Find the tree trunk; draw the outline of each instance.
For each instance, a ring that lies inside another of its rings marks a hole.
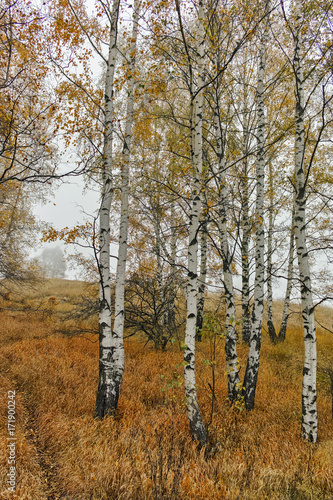
[[[117,406],[119,394],[118,381],[114,379],[113,353],[114,349],[111,327],[111,301],[110,278],[110,211],[113,194],[112,159],[113,133],[113,91],[116,55],[117,28],[119,11],[119,0],[114,0],[111,17],[109,50],[105,89],[105,115],[103,163],[103,190],[100,211],[100,246],[99,263],[100,285],[99,316],[99,380],[94,417],[102,419],[108,415],[113,415]]]
[[[304,331],[304,358],[302,400],[302,421],[301,432],[303,437],[311,442],[317,442],[317,433],[318,421],[316,401],[317,397],[316,388],[316,366],[317,362],[316,343],[316,334],[312,293],[311,287],[310,270],[306,239],[306,218],[305,214],[306,202],[306,181],[304,165],[305,147],[304,112],[304,97],[302,59],[302,35],[301,4],[297,0],[296,7],[296,29],[294,35],[295,46],[294,61],[294,66],[296,85],[296,106],[295,115],[296,125],[295,148],[296,191],[295,208],[295,237],[301,286],[301,296]]]
[[[267,326],[270,339],[275,345],[277,342],[277,337],[273,321],[273,302],[272,279],[272,271],[273,237],[273,220],[274,198],[274,189],[272,165],[270,160],[269,165],[269,220],[267,240],[267,308]]]
[[[206,283],[207,267],[207,222],[208,210],[206,204],[202,216],[201,230],[200,247],[200,273],[198,291],[197,309],[196,332],[196,340],[201,342],[202,338],[202,334],[201,333],[203,325],[204,306],[205,298]]]
[[[175,329],[175,318],[176,282],[176,261],[177,239],[176,224],[175,203],[172,198],[171,205],[171,237],[170,260],[170,266],[171,270],[170,275],[169,298],[168,309],[168,320],[170,328]]]
[[[291,296],[292,284],[293,273],[294,255],[294,241],[295,235],[294,231],[295,215],[295,204],[292,211],[292,217],[290,239],[288,261],[287,280],[287,284],[283,311],[280,329],[278,336],[278,342],[283,342],[286,337],[286,332],[289,315],[290,300]]]
[[[245,157],[243,161],[243,170],[241,178],[242,206],[242,221],[241,219],[242,231],[241,253],[242,261],[242,341],[249,344],[251,332],[250,301],[250,281],[249,258],[249,243],[251,230],[249,216],[249,201],[248,178],[248,160],[247,156],[248,148],[248,131],[244,129],[243,140],[244,149],[243,153]]]
[[[164,349],[168,341],[168,336],[167,332],[168,328],[168,299],[165,288],[163,285],[163,270],[161,252],[163,245],[161,235],[161,217],[159,213],[159,200],[155,209],[152,201],[153,216],[153,220],[155,235],[156,268],[156,277],[158,293],[158,302],[157,300],[158,311],[159,335],[155,342],[155,347]]]
[[[206,444],[208,439],[207,432],[203,423],[198,403],[195,373],[195,342],[197,307],[198,240],[201,206],[202,156],[202,128],[203,94],[201,88],[204,81],[203,77],[204,39],[205,34],[202,21],[204,17],[203,0],[200,0],[197,24],[197,51],[198,73],[197,91],[195,95],[193,78],[191,82],[191,154],[194,171],[192,194],[192,203],[189,226],[188,265],[187,296],[187,315],[185,335],[184,369],[186,403],[191,433],[194,440],[199,441],[200,445]],[[178,0],[176,0],[176,4],[181,28],[182,23]]]
[[[125,282],[126,272],[127,250],[128,222],[129,217],[128,206],[129,184],[129,173],[131,150],[134,101],[134,88],[135,80],[134,76],[137,35],[138,31],[139,2],[136,0],[134,4],[133,23],[130,51],[131,57],[129,67],[129,71],[132,76],[129,80],[128,87],[128,91],[125,130],[125,136],[122,154],[122,171],[120,226],[119,235],[118,258],[117,262],[115,296],[115,316],[112,334],[113,340],[113,351],[112,356],[114,385],[118,400],[124,369],[124,351],[123,336],[125,313]]]
[[[236,332],[235,328],[236,320],[236,314],[234,298],[233,276],[232,271],[232,256],[229,249],[227,226],[227,215],[228,211],[227,206],[228,195],[227,193],[226,170],[223,142],[222,128],[221,128],[219,107],[217,102],[217,106],[214,118],[218,160],[219,200],[219,209],[218,224],[221,247],[221,251],[223,262],[223,275],[226,305],[226,338],[225,347],[227,368],[228,384],[228,396],[230,401],[236,400],[239,396],[240,388],[240,384],[237,353],[236,346]],[[218,101],[218,94],[215,99]]]
[[[264,93],[265,60],[267,27],[267,21],[261,41],[257,91],[257,146],[258,152],[256,166],[256,232],[255,255],[255,270],[254,299],[252,315],[252,326],[248,358],[244,380],[244,400],[246,408],[249,410],[254,408],[255,393],[259,368],[259,362],[261,342],[261,334],[262,320],[264,305],[264,253],[265,249],[264,232],[264,186],[265,164],[264,152],[265,138],[265,116]],[[268,1],[266,1],[265,9],[266,15],[269,11]]]

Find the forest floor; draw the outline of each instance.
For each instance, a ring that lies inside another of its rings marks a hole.
[[[333,430],[331,388],[328,370],[333,369],[333,334],[318,326],[318,409],[319,421],[318,444],[309,444],[300,438],[303,347],[301,320],[296,308],[291,319],[285,343],[273,346],[264,331],[255,409],[248,413],[242,406],[232,407],[227,399],[226,367],[223,338],[208,334],[197,349],[197,379],[199,402],[213,447],[208,454],[203,448],[200,452],[191,440],[184,403],[182,353],[177,342],[168,346],[165,352],[157,352],[137,335],[125,340],[126,364],[117,418],[97,422],[92,418],[98,377],[98,345],[96,335],[72,336],[60,334],[56,311],[71,310],[71,304],[84,288],[83,283],[55,280],[21,298],[9,297],[0,304],[0,411],[2,455],[0,459],[1,499],[34,500],[88,500],[110,499],[114,500],[261,499],[333,499]],[[333,308],[317,308],[318,322],[332,330]],[[9,459],[15,455],[15,493],[8,490]],[[239,342],[238,349],[242,378],[245,370],[247,347]],[[8,420],[8,402],[15,403],[15,420]],[[275,304],[278,319],[282,304]]]

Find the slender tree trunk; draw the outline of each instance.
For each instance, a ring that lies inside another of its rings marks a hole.
[[[162,326],[165,322],[165,311],[163,306],[165,299],[164,300],[163,281],[163,271],[161,257],[161,243],[160,224],[160,220],[159,216],[157,212],[158,208],[153,208],[154,214],[153,213],[154,222],[155,240],[156,262],[156,274],[158,290],[159,298],[161,312],[160,321]]]
[[[203,423],[197,398],[197,393],[195,371],[195,342],[197,309],[198,237],[201,210],[202,158],[202,128],[203,94],[202,87],[204,80],[203,76],[204,67],[203,63],[204,53],[204,28],[202,22],[204,17],[203,0],[200,0],[197,25],[197,46],[198,78],[196,96],[194,92],[193,78],[191,84],[191,150],[192,162],[194,169],[194,175],[192,193],[192,206],[190,215],[189,230],[188,261],[187,300],[187,315],[185,335],[184,366],[185,392],[187,410],[192,437],[202,445],[206,444],[208,439],[207,432]],[[175,0],[181,27],[182,23],[178,0]]]
[[[198,291],[197,309],[196,332],[196,340],[201,342],[202,338],[202,334],[201,333],[203,325],[204,307],[206,286],[207,264],[207,221],[208,211],[206,203],[202,215],[201,231],[200,244],[200,273]]]
[[[254,299],[252,315],[252,326],[248,358],[244,380],[244,397],[245,405],[248,410],[254,408],[255,393],[259,368],[259,362],[261,342],[261,334],[262,320],[264,305],[264,275],[265,271],[264,260],[265,245],[264,236],[264,190],[265,160],[264,156],[265,134],[265,116],[264,93],[265,60],[267,27],[267,22],[261,41],[257,91],[257,146],[258,150],[256,166],[256,233],[255,256],[255,270]],[[268,0],[265,6],[266,15],[269,11]]]
[[[127,250],[128,223],[129,215],[128,207],[129,185],[129,173],[131,150],[134,101],[134,90],[135,80],[134,76],[136,47],[138,28],[139,4],[138,0],[134,2],[133,25],[130,50],[131,60],[130,58],[129,70],[131,77],[128,84],[128,91],[125,130],[125,136],[122,155],[121,211],[120,216],[119,244],[118,249],[118,257],[116,275],[115,300],[115,315],[112,335],[113,337],[113,351],[112,355],[113,371],[114,389],[117,395],[116,403],[118,399],[123,376],[124,366],[124,351],[123,336],[125,313],[125,282],[126,272]]]
[[[236,343],[236,332],[235,328],[236,320],[236,312],[235,308],[232,266],[232,256],[229,249],[227,225],[227,215],[228,211],[227,206],[228,200],[225,158],[223,144],[223,138],[220,120],[219,106],[217,105],[216,111],[214,116],[218,161],[219,193],[219,212],[218,221],[219,233],[221,244],[221,250],[223,261],[223,274],[225,295],[226,307],[226,338],[225,347],[227,367],[228,383],[228,396],[230,401],[237,399],[240,392],[240,384]],[[215,99],[219,100],[217,94]]]
[[[289,316],[289,311],[291,294],[292,286],[293,270],[294,260],[294,245],[295,234],[294,230],[295,216],[295,204],[292,211],[292,217],[291,228],[289,249],[288,258],[287,283],[284,305],[281,323],[280,330],[278,336],[278,342],[282,342],[285,340],[286,336],[287,325]]]
[[[158,299],[159,316],[158,320],[160,326],[161,338],[157,339],[158,340],[157,345],[163,349],[165,348],[167,341],[167,336],[164,335],[165,330],[168,328],[168,299],[165,295],[165,290],[163,284],[163,269],[161,255],[161,251],[163,246],[162,242],[161,233],[161,223],[160,216],[158,213],[158,208],[157,206],[153,215],[154,220],[155,240],[156,261],[156,265],[157,273],[156,275],[158,291]]]
[[[110,38],[105,91],[105,115],[104,148],[103,155],[104,159],[103,172],[103,190],[100,211],[100,247],[99,262],[100,284],[99,317],[99,380],[94,417],[102,419],[107,415],[114,414],[117,404],[119,395],[117,381],[115,384],[113,369],[113,354],[114,348],[111,329],[111,300],[110,277],[110,211],[113,194],[112,159],[113,133],[113,93],[116,53],[117,29],[119,10],[119,0],[115,0],[112,7],[110,31]]]
[[[277,342],[277,337],[273,321],[273,302],[272,279],[272,272],[273,264],[272,266],[273,243],[273,220],[274,198],[274,190],[273,173],[271,161],[269,163],[269,219],[267,241],[267,309],[267,326],[270,339],[275,345]]]
[[[177,239],[176,224],[175,203],[173,199],[171,202],[171,237],[170,260],[170,265],[171,269],[170,278],[169,294],[168,315],[168,321],[171,329],[175,329],[175,315],[176,285],[176,261]]]
[[[295,114],[296,126],[295,149],[296,190],[295,209],[295,237],[301,286],[301,296],[304,331],[304,358],[302,400],[302,424],[301,431],[304,438],[311,442],[317,442],[317,433],[318,421],[316,401],[317,397],[316,388],[316,367],[317,363],[316,342],[316,334],[312,293],[311,287],[310,270],[306,239],[306,218],[305,214],[306,202],[306,185],[304,163],[305,147],[304,112],[304,97],[302,59],[302,31],[301,4],[299,0],[296,3],[296,29],[294,35],[295,46],[294,61],[294,67],[296,83],[296,107]]]
[[[251,332],[250,301],[250,281],[249,258],[249,244],[251,228],[250,229],[249,208],[248,170],[248,160],[247,156],[248,146],[248,133],[246,129],[243,135],[244,151],[243,172],[241,178],[242,204],[242,218],[241,222],[242,226],[242,239],[241,246],[242,268],[242,341],[249,344]]]

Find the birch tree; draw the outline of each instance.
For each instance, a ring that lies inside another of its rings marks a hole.
[[[100,1],[96,4],[97,16],[88,16],[83,5],[66,0],[66,15],[70,24],[70,38],[64,27],[62,20],[64,6],[60,3],[55,11],[55,30],[59,30],[75,55],[85,71],[78,76],[75,71],[71,73],[59,60],[57,52],[52,53],[52,61],[62,78],[58,91],[69,103],[69,112],[73,113],[76,119],[69,123],[67,130],[67,145],[75,145],[82,156],[82,160],[89,168],[89,178],[91,182],[96,172],[102,179],[101,205],[99,211],[99,249],[95,249],[95,256],[98,261],[99,282],[100,286],[99,301],[99,379],[94,416],[101,419],[108,415],[114,415],[117,407],[124,368],[124,349],[123,342],[125,277],[127,254],[129,175],[133,118],[134,113],[135,61],[138,30],[139,2],[134,2],[133,29],[126,51],[129,55],[124,66],[124,80],[127,84],[126,112],[121,162],[121,211],[119,225],[118,253],[115,298],[115,318],[112,326],[111,307],[110,239],[111,206],[113,201],[115,169],[114,159],[115,153],[115,91],[122,87],[121,78],[115,81],[116,63],[119,52],[117,43],[120,8],[120,0],[115,0],[112,5]],[[105,69],[103,93],[95,86],[90,76],[91,72],[88,60],[94,52],[102,61]],[[77,63],[69,56],[68,66],[75,69]],[[85,105],[73,107],[71,103],[76,100]],[[107,19],[107,26],[102,25],[100,18]],[[106,56],[102,48],[105,44],[108,48]],[[108,35],[108,41],[103,40],[104,35]],[[77,137],[73,143],[72,136]],[[87,43],[91,49],[86,49]]]
[[[276,333],[273,321],[273,302],[272,279],[272,270],[273,266],[272,262],[273,248],[273,209],[274,205],[273,186],[273,175],[272,164],[269,160],[269,184],[268,188],[269,194],[269,219],[267,239],[267,326],[269,335],[273,343],[276,343]]]
[[[203,423],[198,403],[195,374],[195,341],[197,310],[198,236],[201,208],[202,204],[201,195],[202,188],[201,184],[202,170],[202,125],[203,103],[204,63],[204,47],[205,35],[203,23],[204,17],[204,5],[203,0],[199,0],[198,11],[198,18],[196,22],[196,35],[197,82],[194,81],[193,67],[184,33],[179,1],[175,0],[179,23],[184,45],[187,55],[190,74],[191,116],[191,156],[194,172],[192,192],[192,203],[189,227],[188,260],[187,305],[187,317],[185,334],[184,367],[186,404],[191,433],[194,439],[203,445],[208,441],[207,432]]]
[[[124,353],[123,336],[125,312],[125,284],[127,253],[128,226],[129,214],[129,171],[131,159],[132,130],[134,114],[135,67],[137,38],[138,36],[138,24],[140,1],[136,0],[133,7],[133,26],[130,44],[130,60],[127,75],[128,82],[127,95],[127,104],[125,126],[125,134],[122,155],[121,205],[120,210],[120,222],[119,233],[118,254],[116,276],[115,299],[115,316],[112,334],[113,346],[113,377],[116,396],[112,407],[116,410],[124,368]]]
[[[269,196],[268,217],[267,244],[267,276],[266,280],[267,284],[267,327],[269,336],[272,343],[276,344],[285,340],[286,336],[286,331],[290,312],[289,312],[294,275],[294,199],[292,202],[292,213],[290,227],[288,227],[289,237],[289,246],[287,250],[287,254],[286,261],[287,265],[286,278],[286,288],[283,306],[282,316],[279,330],[276,331],[273,320],[273,274],[274,276],[273,265],[274,248],[273,244],[274,224],[274,217],[273,212],[278,210],[275,207],[274,184],[272,164],[270,159],[269,165],[268,198]]]
[[[277,341],[282,342],[285,340],[288,321],[291,296],[292,287],[293,279],[294,257],[295,237],[294,229],[295,213],[295,205],[293,205],[292,214],[292,218],[290,230],[290,238],[288,254],[287,280],[287,285],[285,295],[284,304],[280,328],[279,332],[277,336]]]
[[[235,328],[236,322],[236,313],[234,295],[232,263],[232,255],[229,248],[227,222],[227,211],[228,203],[226,171],[226,164],[223,145],[223,135],[220,118],[220,111],[218,103],[218,93],[216,96],[217,104],[214,118],[216,135],[216,144],[218,164],[219,201],[218,218],[218,224],[221,247],[221,252],[223,263],[223,279],[226,304],[226,342],[225,346],[227,367],[228,383],[228,396],[230,401],[237,399],[240,392],[240,385],[238,361],[236,347],[236,332]]]
[[[254,300],[252,314],[252,326],[248,358],[244,380],[244,400],[247,409],[253,409],[259,366],[259,362],[261,342],[261,335],[262,319],[264,304],[264,274],[265,270],[264,261],[265,242],[264,237],[264,186],[265,164],[264,147],[265,149],[265,115],[264,92],[265,63],[267,36],[267,28],[268,22],[266,18],[265,25],[261,38],[257,89],[257,150],[256,175],[256,209],[255,216],[256,232],[255,255],[255,269]],[[269,1],[265,1],[265,13],[267,18],[269,10]]]
[[[256,123],[255,100],[255,76],[257,56],[256,52],[250,44],[246,44],[235,62],[235,66],[230,69],[230,81],[235,83],[229,85],[227,89],[233,116],[229,119],[233,125],[229,133],[230,150],[235,154],[231,157],[235,163],[234,171],[239,183],[239,209],[240,213],[239,222],[240,233],[239,238],[241,275],[242,279],[241,291],[242,309],[242,341],[248,344],[250,339],[251,327],[251,310],[250,301],[252,294],[251,276],[252,272],[252,220],[253,202],[252,198],[254,177],[253,168],[253,158],[255,149],[254,140],[254,131]],[[235,156],[239,154],[239,161],[235,160]],[[239,225],[235,217],[234,225]]]
[[[100,287],[99,308],[99,380],[94,417],[103,419],[108,414],[114,414],[118,401],[121,382],[122,378],[123,350],[120,345],[114,345],[111,327],[111,294],[110,271],[110,213],[113,191],[112,159],[113,143],[113,100],[115,67],[117,52],[118,17],[120,0],[115,0],[112,7],[112,11],[108,12],[110,16],[110,34],[105,85],[105,112],[103,162],[103,188],[101,204],[99,213],[100,235],[99,264]]]
[[[323,135],[332,119],[327,117],[329,105],[333,98],[325,64],[325,58],[330,46],[327,42],[325,34],[325,26],[329,24],[326,7],[316,3],[311,3],[309,11],[301,2],[297,0],[290,10],[290,15],[288,16],[283,2],[281,2],[284,18],[292,36],[293,44],[293,55],[290,62],[294,79],[295,91],[295,174],[294,231],[299,273],[300,290],[304,335],[304,359],[302,393],[302,420],[301,433],[304,439],[316,443],[318,422],[317,407],[316,370],[317,366],[316,333],[314,312],[313,285],[310,273],[310,263],[308,245],[308,234],[309,220],[306,216],[306,209],[311,199],[309,191],[310,179],[313,172],[316,157],[319,153],[324,140]],[[313,18],[308,17],[312,9],[316,14]]]
[[[242,279],[242,341],[249,344],[251,332],[250,300],[250,276],[249,247],[251,232],[251,226],[249,218],[249,178],[248,151],[248,132],[246,124],[245,126],[243,136],[244,151],[243,170],[241,177],[242,205],[242,238],[241,245]]]
[[[207,245],[208,215],[207,202],[204,202],[204,208],[202,212],[201,230],[200,237],[200,271],[198,291],[197,308],[196,331],[196,340],[201,342],[202,338],[201,332],[203,325],[204,310],[205,298],[206,287],[207,267],[207,261],[208,243]]]
[[[316,344],[316,334],[309,262],[306,237],[306,180],[304,164],[305,153],[304,98],[303,60],[302,45],[302,32],[303,26],[300,1],[296,0],[295,27],[293,32],[294,44],[294,58],[293,62],[295,78],[296,104],[295,111],[296,132],[295,139],[295,169],[296,181],[295,212],[295,238],[301,286],[302,313],[304,328],[304,361],[302,395],[302,436],[309,441],[316,442],[317,438],[318,419],[316,402],[317,398],[316,385],[316,363],[317,359]]]
[[[250,340],[251,332],[251,320],[250,299],[251,295],[250,278],[250,252],[251,230],[250,209],[251,203],[250,199],[251,187],[250,185],[251,169],[250,159],[252,136],[251,130],[253,110],[253,99],[251,99],[251,81],[252,65],[249,60],[249,51],[246,46],[244,56],[245,60],[242,65],[242,69],[240,77],[241,91],[241,107],[239,119],[241,123],[241,150],[243,158],[241,165],[240,179],[241,197],[241,255],[242,289],[242,341],[248,344]]]

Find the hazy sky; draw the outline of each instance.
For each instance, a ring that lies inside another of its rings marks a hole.
[[[91,220],[91,216],[95,214],[99,207],[99,194],[91,188],[83,192],[83,182],[78,179],[73,179],[73,181],[65,183],[53,191],[54,194],[46,204],[36,204],[34,212],[39,219],[51,225],[58,230],[67,227],[73,227],[78,224],[84,223],[87,220]],[[41,243],[38,248],[34,256],[40,254],[44,248],[47,248],[59,246],[68,254],[74,253],[72,246],[66,246],[59,242],[53,243]],[[275,298],[284,296],[285,280],[280,280],[274,283],[274,294]],[[77,271],[68,268],[66,275],[68,279],[75,279],[79,277]],[[241,278],[236,276],[235,279],[235,287],[241,287]],[[90,254],[89,250],[79,249],[86,255]],[[115,269],[115,264],[114,259],[111,259],[111,267]],[[115,249],[110,252],[115,254]]]
[[[59,188],[53,190],[55,196],[51,196],[49,200],[46,204],[36,204],[34,208],[35,215],[42,221],[48,223],[58,230],[66,227],[73,227],[86,221],[91,219],[90,215],[94,215],[98,209],[99,205],[99,194],[90,188],[83,193],[83,183],[78,179],[72,179],[74,181],[61,184]],[[35,255],[39,255],[43,249],[59,246],[65,251],[65,246],[59,242],[46,244],[41,242],[38,247]],[[77,273],[72,270],[67,270],[67,278],[73,278],[77,277]],[[73,254],[73,248],[67,245],[66,251]],[[84,250],[85,254],[89,253],[89,250]]]

